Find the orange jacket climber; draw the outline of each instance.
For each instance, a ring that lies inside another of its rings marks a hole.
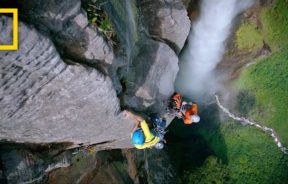
[[[195,103],[194,102],[191,106],[191,107],[184,111],[183,115],[185,116],[183,118],[184,124],[192,124],[193,122],[194,119],[194,122],[197,122],[197,118],[194,116],[198,116],[199,118],[198,113],[198,105]]]
[[[171,98],[171,104],[172,102],[171,107],[172,108],[175,110],[178,110],[179,111],[181,107],[182,103],[182,98],[181,94],[176,92],[176,94],[175,92]]]
[[[195,103],[188,103],[184,101],[182,101],[182,97],[180,93],[175,92],[171,98],[170,105],[170,109],[174,111],[175,115],[179,118],[182,118],[184,122],[184,124],[188,124],[197,123],[200,121],[200,117],[198,115],[198,105]]]

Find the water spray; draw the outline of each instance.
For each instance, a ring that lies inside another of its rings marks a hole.
[[[205,97],[209,94],[214,94],[220,87],[217,77],[214,76],[213,72],[217,65],[221,60],[225,50],[226,41],[230,34],[230,31],[232,27],[234,18],[244,10],[251,6],[254,2],[254,0],[203,0],[201,5],[200,16],[193,24],[189,35],[187,47],[186,47],[181,56],[179,65],[180,69],[175,84],[176,91],[178,91],[185,96],[198,98]]]

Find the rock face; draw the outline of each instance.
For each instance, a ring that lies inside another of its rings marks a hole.
[[[127,90],[125,94],[124,99],[125,103],[137,110],[144,111],[158,112],[165,111],[165,103],[161,102],[166,100],[174,91],[174,83],[178,69],[178,58],[171,48],[164,44],[163,43],[151,40],[146,40],[140,47],[138,53],[135,57],[131,66],[128,70],[126,77],[127,81]]]
[[[136,4],[136,0],[110,0],[103,3],[103,8],[109,17],[110,20],[113,25],[113,28],[117,34],[118,37],[120,41],[126,52],[126,56],[128,61],[130,62],[134,47],[139,40],[138,23],[139,25],[138,18],[138,14]]]
[[[190,30],[190,21],[187,15],[187,12],[185,7],[183,4],[182,0],[144,0],[139,2],[139,7],[141,10],[143,23],[147,26],[150,35],[155,38],[155,37],[162,40],[166,43],[178,54],[183,47]]]
[[[112,1],[111,6],[115,10],[119,9],[118,13],[127,11],[126,15],[133,15],[135,21],[139,15],[148,22],[133,22],[133,42],[135,46],[131,59],[116,75],[116,69],[111,71],[108,65],[112,64],[113,69],[114,54],[109,44],[96,28],[88,25],[87,17],[81,6],[81,0],[63,1],[26,0],[18,2],[20,16],[20,20],[25,20],[25,24],[20,21],[19,28],[19,51],[0,51],[1,80],[0,89],[0,112],[1,116],[0,127],[1,132],[0,139],[21,142],[45,143],[52,142],[66,142],[94,144],[104,143],[108,148],[119,148],[132,146],[129,139],[132,122],[124,120],[119,116],[120,106],[114,87],[118,74],[127,80],[127,90],[122,93],[124,105],[135,110],[149,112],[160,112],[166,109],[164,102],[174,91],[174,82],[178,69],[178,58],[174,51],[166,43],[153,40],[137,28],[138,26],[146,28],[160,39],[170,40],[181,49],[187,36],[190,24],[186,15],[186,11],[181,1],[174,2],[154,1],[135,2],[126,1],[120,6],[116,6],[118,2]],[[10,18],[2,16],[0,25],[2,34],[11,35],[11,28],[3,24],[11,22]],[[62,60],[74,63],[87,63],[102,64],[104,71],[81,65],[68,65]],[[113,81],[107,76],[106,71],[112,72]],[[147,11],[152,5],[156,7],[151,12]],[[136,6],[144,11],[137,12]],[[160,5],[166,5],[162,9]],[[157,24],[158,20],[162,24]]]
[[[44,169],[45,171],[45,165],[42,159],[33,155],[26,151],[22,150],[12,150],[10,151],[1,153],[1,159],[5,161],[3,165],[4,173],[6,176],[6,182],[13,183],[19,183],[19,181],[31,181],[31,178],[34,178],[31,183],[38,181],[41,181],[43,176],[41,174],[39,177],[39,173],[43,172]]]
[[[171,165],[169,158],[165,151],[153,150],[141,150],[123,149],[125,150],[101,151],[96,153],[98,154],[82,156],[83,154],[79,153],[72,157],[72,166],[68,168],[64,168],[53,171],[49,174],[48,184],[53,184],[60,180],[62,184],[69,184],[77,181],[77,183],[90,184],[97,183],[104,184],[108,183],[115,184],[123,183],[127,184],[152,183],[161,183],[172,184],[177,183],[177,177],[176,172]]]
[[[99,143],[126,139],[129,146],[129,132],[133,122],[126,121],[117,116],[120,110],[119,103],[114,89],[111,80],[96,70],[77,65],[67,65],[62,61],[53,44],[48,38],[38,33],[35,29],[28,27],[24,24],[20,22],[19,27],[21,31],[19,42],[19,51],[2,52],[0,65],[1,69],[1,97],[0,101],[1,107],[0,112],[1,116],[0,131],[1,129],[0,139],[22,142],[32,142],[36,143],[51,142]],[[10,19],[4,17],[1,19]]]
[[[71,153],[67,151],[64,153],[54,152],[58,154],[52,158],[49,154],[52,153],[50,148],[44,146],[37,148],[34,145],[34,148],[30,147],[25,147],[19,144],[17,145],[7,145],[3,144],[5,145],[0,145],[0,152],[1,166],[0,170],[3,170],[3,174],[4,176],[1,182],[1,174],[0,177],[0,182],[3,183],[44,183],[45,180],[47,180],[47,172],[53,169],[61,167],[68,167],[70,164]],[[36,149],[39,150],[37,154],[35,151]],[[49,153],[46,148],[50,149]]]
[[[125,47],[128,59],[127,65],[118,70],[126,91],[122,93],[124,105],[138,111],[165,113],[166,101],[174,91],[174,83],[178,70],[178,59],[177,54],[182,48],[190,30],[190,22],[185,7],[181,1],[173,2],[172,1],[166,2],[160,0],[154,1],[144,1],[124,0],[119,3],[113,0],[105,3],[104,7],[117,31],[120,36],[120,40]],[[137,11],[136,6],[139,11]]]
[[[96,28],[94,28],[88,24],[86,13],[81,8],[81,0],[62,1],[52,0],[54,1],[36,0],[25,0],[20,2],[19,1],[20,13],[20,17],[31,24],[33,24],[40,30],[49,34],[56,43],[59,49],[61,49],[64,55],[69,58],[79,62],[96,63],[102,63],[111,64],[114,59],[114,54],[112,48]]]
[[[106,39],[96,28],[88,24],[86,13],[81,8],[81,0],[52,1],[38,0],[24,0],[17,1],[20,15],[19,20],[19,51],[0,51],[0,141],[6,142],[31,143],[42,144],[67,142],[76,147],[85,144],[96,144],[97,150],[121,148],[131,148],[130,131],[134,123],[125,119],[120,115],[120,104],[117,94],[123,99],[123,106],[139,111],[158,113],[166,109],[164,101],[174,92],[174,82],[178,69],[178,59],[177,55],[183,46],[189,31],[190,27],[186,11],[180,1],[138,1],[122,0],[119,6],[119,1],[111,1],[110,6],[106,7],[106,12],[111,10],[112,14],[107,13],[114,24],[118,22],[113,13],[124,13],[126,17],[132,17],[121,23],[130,30],[128,34],[123,34],[120,24],[117,35],[124,35],[122,46],[127,47],[126,56],[116,55]],[[6,152],[0,150],[0,182],[4,181],[10,183],[32,182],[36,183],[42,180],[45,170],[70,164],[61,158],[51,161],[58,154],[53,154],[47,159],[30,150],[11,149]],[[0,44],[6,44],[11,42],[11,30],[12,21],[10,17],[0,16],[0,39]],[[121,87],[117,86],[120,78],[126,83],[125,90],[121,91]],[[108,167],[107,169],[119,172],[123,170]],[[126,60],[119,66],[119,58]]]

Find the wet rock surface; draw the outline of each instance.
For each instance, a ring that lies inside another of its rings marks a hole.
[[[174,2],[170,1],[121,1],[121,4],[114,1],[108,1],[103,7],[112,21],[113,25],[120,36],[120,40],[125,47],[127,55],[127,64],[118,68],[118,75],[122,82],[123,90],[121,96],[123,106],[139,111],[148,113],[152,112],[165,113],[167,103],[167,99],[171,96],[174,91],[174,83],[178,69],[178,59],[177,55],[182,48],[190,30],[190,21],[187,15],[186,9],[181,1]]]

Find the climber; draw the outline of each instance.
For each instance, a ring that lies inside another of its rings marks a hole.
[[[176,92],[176,93],[173,94],[171,98],[170,103],[171,108],[177,111],[179,111],[181,107],[182,102],[182,98],[181,94]]]
[[[157,149],[163,149],[164,147],[164,135],[159,134],[159,132],[151,131],[150,130],[146,121],[141,117],[129,111],[125,110],[124,112],[124,116],[127,118],[130,118],[135,120],[135,124],[131,132],[131,134],[132,142],[137,149],[142,149],[155,147]]]
[[[172,110],[176,117],[184,119],[183,120],[184,124],[188,124],[197,123],[200,121],[200,117],[198,115],[198,105],[195,103],[189,102],[188,104],[187,102],[182,100],[182,98],[181,94],[176,92],[176,93],[173,94],[170,100],[169,108]]]
[[[183,103],[182,101],[181,112],[183,118],[184,124],[188,124],[197,123],[200,121],[200,117],[198,115],[198,105],[195,103],[188,103],[184,101]]]

